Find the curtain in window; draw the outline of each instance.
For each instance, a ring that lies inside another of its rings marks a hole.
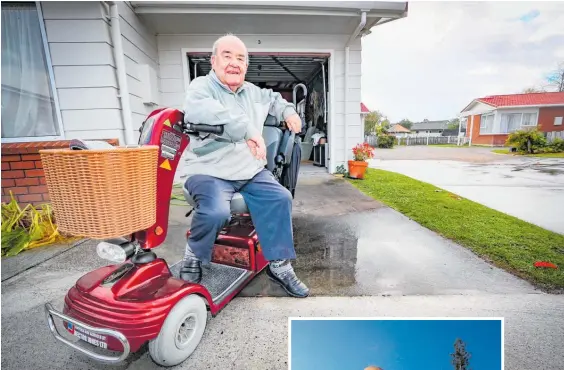
[[[519,129],[521,124],[521,113],[505,113],[501,115],[500,128],[500,133],[510,133],[515,131]]]
[[[480,125],[480,133],[486,134],[491,133],[493,132],[494,116],[493,114],[489,114],[487,115],[483,115],[481,116]]]
[[[522,125],[525,126],[534,126],[536,125],[537,115],[536,113],[525,113],[523,114],[523,118]]]
[[[1,76],[2,80],[1,89],[2,106],[1,110],[2,120],[2,138],[55,136],[60,134],[56,118],[54,101],[51,88],[37,10],[34,3],[2,3],[1,28],[2,35],[1,40]]]

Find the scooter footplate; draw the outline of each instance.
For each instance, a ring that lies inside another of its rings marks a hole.
[[[224,297],[247,276],[252,273],[248,270],[231,266],[214,263],[212,262],[207,266],[203,266],[202,281],[199,283],[204,286],[209,292],[214,302],[215,302]],[[173,276],[179,277],[182,261],[181,261],[169,267]]]

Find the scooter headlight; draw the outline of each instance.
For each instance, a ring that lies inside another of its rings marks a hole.
[[[126,261],[127,257],[126,252],[120,245],[113,244],[105,242],[100,242],[97,246],[97,253],[100,258],[108,260],[112,262],[118,263],[122,263]]]

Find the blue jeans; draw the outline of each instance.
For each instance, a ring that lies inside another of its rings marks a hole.
[[[188,244],[193,253],[206,265],[210,262],[214,243],[220,231],[230,221],[230,202],[235,192],[239,192],[243,197],[247,205],[265,257],[268,261],[286,259],[295,259],[292,220],[292,195],[287,189],[278,183],[270,171],[264,169],[249,181],[229,181],[206,175],[194,175],[188,178],[184,185],[196,203]]]

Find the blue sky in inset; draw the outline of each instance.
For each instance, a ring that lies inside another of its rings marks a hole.
[[[291,322],[291,370],[310,370],[314,369],[333,370],[364,370],[368,365],[378,366],[386,370],[418,370],[422,369],[445,370],[452,370],[450,354],[454,351],[455,338],[461,338],[466,344],[467,351],[471,353],[470,364],[471,369],[490,370],[500,370],[502,358],[501,320],[319,320],[296,320]]]

